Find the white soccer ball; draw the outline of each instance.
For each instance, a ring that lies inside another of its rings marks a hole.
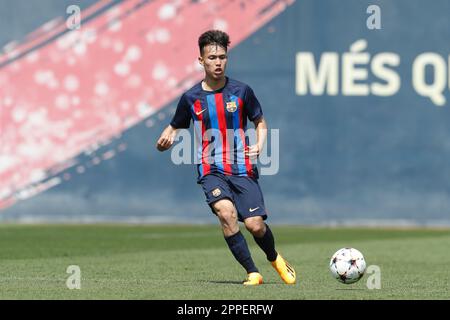
[[[366,267],[366,263],[363,256],[361,252],[353,248],[343,248],[334,253],[330,261],[330,270],[333,277],[339,281],[343,283],[348,284],[354,283],[361,279],[364,274]]]

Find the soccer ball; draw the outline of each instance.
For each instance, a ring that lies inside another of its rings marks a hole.
[[[330,270],[333,277],[339,281],[343,283],[348,284],[354,283],[361,279],[364,274],[366,267],[366,263],[363,256],[361,252],[353,248],[343,248],[334,253],[330,261]]]

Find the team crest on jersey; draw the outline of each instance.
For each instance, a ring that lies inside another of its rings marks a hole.
[[[216,197],[220,196],[221,192],[222,191],[218,188],[217,188],[213,190],[212,193],[213,196]]]
[[[226,104],[226,108],[228,112],[235,112],[237,109],[236,102],[234,101],[230,102],[227,102]]]

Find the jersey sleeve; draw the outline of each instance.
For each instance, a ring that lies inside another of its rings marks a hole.
[[[185,96],[183,94],[178,103],[176,111],[170,123],[171,126],[177,129],[184,128],[188,128],[190,127],[190,123],[191,117],[190,107]]]
[[[262,108],[252,89],[248,86],[246,88],[244,99],[244,107],[248,117],[250,121],[254,121],[261,117],[263,115]]]

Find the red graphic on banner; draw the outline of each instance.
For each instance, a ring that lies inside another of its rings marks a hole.
[[[69,30],[64,19],[52,20],[28,36],[24,43],[8,45],[5,49],[6,53],[0,57],[0,209],[11,205],[18,200],[27,198],[67,180],[68,176],[57,176],[65,169],[76,166],[79,173],[85,170],[82,164],[78,163],[77,156],[120,137],[122,132],[146,119],[175,99],[184,91],[200,80],[203,74],[197,60],[198,50],[196,41],[200,33],[209,29],[220,29],[229,33],[234,47],[291,4],[294,0],[282,1],[265,0],[249,1],[154,1],[131,0],[123,2],[101,1],[81,13],[81,29]],[[108,160],[125,149],[123,144],[116,149],[106,152],[98,161]]]

